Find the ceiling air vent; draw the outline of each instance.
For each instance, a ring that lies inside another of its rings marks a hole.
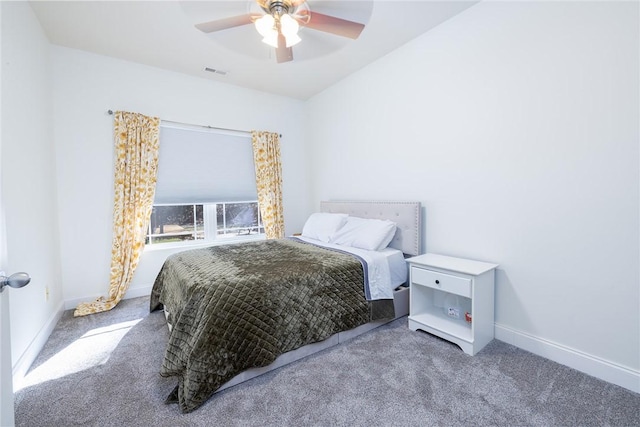
[[[227,73],[227,71],[220,70],[211,68],[209,67],[205,67],[204,70],[205,71],[213,73],[220,75],[226,75]]]

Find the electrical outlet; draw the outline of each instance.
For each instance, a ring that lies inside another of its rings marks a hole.
[[[47,285],[45,288],[45,297],[46,301],[49,301],[49,289]]]

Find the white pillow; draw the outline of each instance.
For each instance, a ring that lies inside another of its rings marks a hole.
[[[396,223],[388,220],[368,219],[349,216],[344,226],[331,236],[331,243],[369,250],[381,250],[387,247],[395,235],[396,229]]]
[[[302,236],[318,240],[327,243],[329,242],[331,236],[347,222],[348,214],[332,213],[313,213],[307,220],[302,231]]]

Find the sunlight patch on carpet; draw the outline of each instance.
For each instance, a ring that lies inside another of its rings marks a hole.
[[[18,379],[14,385],[15,391],[34,385],[59,378],[104,364],[130,329],[142,320],[142,318],[91,330],[40,365],[31,371],[20,380]]]

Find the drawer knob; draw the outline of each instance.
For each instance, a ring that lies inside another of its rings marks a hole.
[[[440,283],[439,280],[435,280],[435,283],[438,284]]]

